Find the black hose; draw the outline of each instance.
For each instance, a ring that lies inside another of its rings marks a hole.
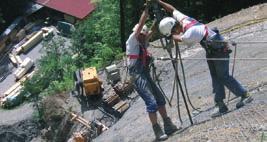
[[[160,91],[164,97],[167,101],[170,107],[172,107],[172,105],[169,98],[167,97],[160,84],[160,82],[157,77],[156,74],[156,66],[155,68],[154,64],[151,65],[152,69],[152,79],[157,82],[157,85]]]
[[[189,95],[187,87],[186,79],[184,69],[183,62],[181,59],[180,62],[182,72],[183,76],[184,86],[187,98],[188,101],[193,110],[195,110],[199,112],[202,112],[197,108],[195,108],[191,101],[189,97]],[[178,44],[179,43],[175,42],[176,50],[176,61],[177,59],[177,51],[179,55],[180,60],[182,57],[181,56],[181,54],[180,49]]]
[[[177,95],[177,106],[179,106],[180,102],[179,95],[179,88],[178,83],[176,78],[175,80]],[[177,63],[178,52],[176,48],[175,53],[175,60],[176,58],[175,63],[175,70],[178,71],[178,61]],[[179,107],[176,108],[180,111],[178,111],[180,116],[179,118],[181,118],[180,109],[180,107]],[[182,120],[180,119],[181,124],[183,124]],[[172,42],[171,44],[173,44]]]
[[[171,102],[174,94],[175,87],[176,88],[177,96],[177,111],[179,120],[182,125],[183,122],[181,116],[180,108],[179,103],[180,105],[179,100],[179,91],[178,87],[179,89],[178,85],[177,80],[178,79],[174,78],[173,88],[172,91],[172,95],[170,100]],[[169,48],[165,47],[163,42],[162,38],[160,38],[160,42],[161,42],[163,48],[166,49],[170,57],[172,57],[172,53],[170,49],[172,48]],[[166,40],[166,44],[167,46],[167,42]]]
[[[191,116],[190,111],[188,107],[188,106],[185,96],[182,86],[179,76],[177,69],[176,71],[176,67],[175,65],[176,61],[172,60],[172,64],[175,71],[175,76],[179,86],[184,102],[186,109],[191,125],[193,125],[193,121]],[[168,43],[168,40],[165,38],[166,45],[173,44],[172,42],[174,41],[171,39],[170,38]],[[167,50],[171,58],[173,58],[172,56],[171,49],[169,48],[167,48]],[[177,94],[178,96],[178,91]],[[163,44],[162,46],[164,46]]]

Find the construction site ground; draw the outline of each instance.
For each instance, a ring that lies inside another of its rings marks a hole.
[[[235,105],[239,98],[229,102],[229,113],[214,119],[210,117],[214,105],[213,98],[211,80],[206,60],[183,60],[184,65],[188,89],[192,104],[203,112],[199,113],[189,108],[193,117],[194,125],[191,125],[188,118],[181,96],[179,105],[181,109],[181,113],[183,124],[179,122],[177,110],[177,97],[175,95],[172,101],[172,107],[167,106],[167,110],[169,115],[177,126],[182,128],[168,138],[167,142],[183,141],[187,142],[191,141],[202,142],[240,141],[257,142],[263,138],[267,141],[263,134],[267,135],[267,94],[267,43],[254,43],[246,44],[242,42],[267,41],[267,3],[264,4],[258,5],[224,17],[208,24],[211,27],[217,26],[224,34],[227,38],[239,42],[237,45],[237,58],[262,58],[262,60],[236,60],[234,76],[238,80],[245,86],[254,97],[254,101],[248,105],[240,109],[235,109]],[[106,125],[112,127],[93,140],[96,142],[148,142],[155,141],[154,134],[145,109],[145,105],[142,98],[138,97],[132,101],[130,107],[122,117],[115,123],[111,123]],[[41,138],[41,133],[39,128],[39,124],[32,119],[33,113],[32,104],[24,104],[12,110],[0,110],[0,141],[7,141],[3,138],[14,138],[14,141],[46,141]],[[170,61],[164,61],[156,60],[157,73],[160,73],[161,85],[167,96],[171,97],[173,83],[175,74]],[[74,97],[66,98],[60,101],[65,102],[86,119],[91,121],[95,118],[103,118],[103,114],[93,105],[89,107],[83,107]],[[205,58],[205,51],[198,45],[189,48],[182,45],[180,45],[183,57],[194,58]],[[159,41],[156,41],[151,44],[150,52],[156,57],[168,57],[167,51],[159,47]],[[233,59],[230,62],[230,70],[232,69]],[[105,80],[105,76],[101,74],[101,79]],[[159,116],[159,120],[162,126],[162,120]],[[104,93],[108,93],[106,87]],[[70,137],[67,134],[63,137]],[[233,52],[230,57],[233,58]],[[230,98],[234,97],[232,93]],[[136,92],[131,95],[135,96]],[[235,48],[231,47],[232,51]],[[179,72],[181,76],[181,70]]]

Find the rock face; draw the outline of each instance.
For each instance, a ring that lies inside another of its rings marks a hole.
[[[195,125],[191,126],[186,113],[184,104],[180,97],[180,105],[183,123],[179,122],[177,111],[177,100],[176,95],[172,101],[173,107],[167,107],[168,113],[175,123],[179,126],[181,125],[183,129],[169,137],[168,141],[204,141],[259,141],[263,131],[262,128],[266,128],[267,116],[266,110],[267,108],[266,102],[267,80],[267,62],[263,58],[267,58],[267,43],[245,43],[243,42],[265,41],[267,36],[267,4],[262,4],[241,11],[237,13],[226,16],[209,24],[212,27],[216,26],[223,30],[226,38],[239,42],[237,45],[237,58],[250,58],[250,60],[236,60],[234,76],[255,96],[254,102],[238,110],[235,109],[235,105],[238,99],[234,100],[229,103],[230,112],[223,116],[215,119],[210,118],[213,105],[214,105],[211,85],[211,81],[207,64],[205,60],[185,60],[183,63],[185,67],[185,71],[187,82],[187,86],[192,103],[197,107],[201,108],[204,112],[199,113],[194,112],[193,119]],[[94,141],[99,142],[112,141],[116,142],[153,141],[154,139],[152,128],[145,110],[144,102],[139,98],[118,122],[107,131],[99,136]],[[170,61],[155,61],[158,73],[160,73],[161,85],[163,89],[169,98],[171,97],[174,76],[174,72]],[[198,45],[188,48],[181,45],[182,55],[191,58],[205,58],[205,51]],[[162,48],[150,48],[150,52],[156,57],[168,57],[168,54]],[[230,60],[230,72],[234,61]],[[159,42],[155,41],[152,45],[159,46]],[[232,30],[227,30],[234,26],[239,27]],[[254,24],[243,24],[250,21]],[[258,18],[266,20],[257,21]],[[158,121],[162,122],[161,117]],[[233,52],[230,57],[233,58]],[[231,97],[235,97],[232,93]]]

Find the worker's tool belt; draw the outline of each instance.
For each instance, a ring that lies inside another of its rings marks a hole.
[[[205,49],[207,53],[208,54],[212,54],[221,53],[230,54],[232,51],[229,47],[227,43],[225,42],[224,41],[220,34],[218,32],[215,36],[210,39],[207,39],[207,36],[204,36],[200,43]]]

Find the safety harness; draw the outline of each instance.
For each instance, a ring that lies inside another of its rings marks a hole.
[[[196,20],[190,17],[185,17],[183,18],[178,22],[182,23],[180,24],[183,25],[183,22],[185,19],[189,21],[189,23],[183,26],[182,32],[184,33],[190,28],[196,25],[200,24],[202,23],[200,23]],[[208,35],[208,29],[206,25],[205,26],[205,33],[203,39],[207,39]]]
[[[144,67],[147,67],[149,63],[149,59],[151,56],[151,55],[147,50],[146,48],[140,45],[139,48],[140,49],[139,54],[130,54],[126,56],[130,59],[140,59]]]
[[[231,50],[229,50],[228,46],[224,46],[223,48],[218,48],[210,47],[211,45],[218,44],[216,45],[223,44],[215,41],[210,40],[212,41],[207,41],[208,33],[208,27],[205,25],[204,24],[205,28],[205,33],[202,40],[201,41],[202,45],[205,45],[203,46],[209,54],[212,54],[217,52],[224,53],[231,53]],[[187,24],[183,26],[182,32],[184,33],[190,28],[196,25],[201,24],[203,23],[200,23],[196,20],[192,18],[188,17],[186,17],[182,18],[179,22],[183,25],[183,22],[185,19],[189,21],[189,23],[187,23]],[[216,34],[219,34],[217,30]]]

